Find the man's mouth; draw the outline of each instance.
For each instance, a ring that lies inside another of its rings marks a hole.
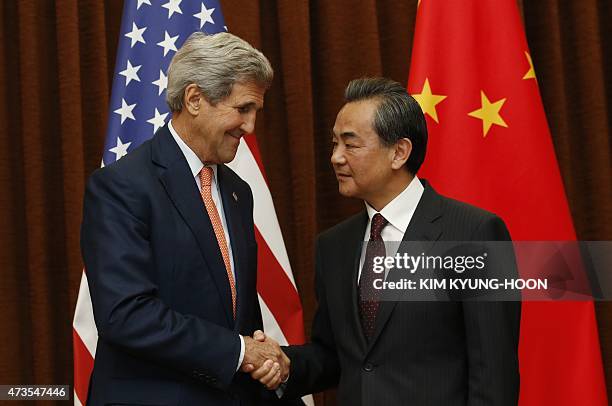
[[[233,134],[235,133],[226,132],[226,134],[232,137],[238,139],[236,140],[240,140],[242,138],[244,134],[243,133]]]

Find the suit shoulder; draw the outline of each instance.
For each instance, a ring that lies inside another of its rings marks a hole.
[[[454,238],[459,239],[470,239],[474,238],[482,240],[505,240],[510,239],[507,228],[503,220],[496,214],[465,202],[450,198],[441,196],[445,220],[445,223],[458,233]]]
[[[140,146],[132,151],[127,155],[109,165],[97,169],[89,176],[86,186],[86,197],[90,195],[101,196],[111,196],[121,201],[130,200],[131,203],[142,200],[142,196],[148,193],[151,189],[151,185],[156,179],[153,175],[153,168],[151,162],[151,154],[150,141],[146,141]]]
[[[105,168],[114,168],[114,170],[121,172],[128,172],[132,170],[142,170],[143,164],[151,163],[151,153],[152,139],[151,139],[144,142],[133,150],[128,154],[120,159],[109,165]]]
[[[116,161],[110,164],[95,170],[91,175],[92,178],[115,178],[136,172],[141,174],[146,164],[151,161],[151,140],[143,142],[143,143],[128,154]]]
[[[446,215],[453,216],[463,217],[467,219],[470,219],[476,222],[480,222],[491,219],[500,217],[493,213],[481,208],[468,203],[451,198],[450,197],[440,196],[442,201],[443,209],[445,211]]]

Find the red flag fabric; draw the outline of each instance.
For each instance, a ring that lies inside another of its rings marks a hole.
[[[538,84],[517,5],[515,0],[469,1],[421,0],[417,14],[408,90],[418,101],[426,115],[430,139],[425,163],[419,175],[429,180],[440,192],[494,212],[505,220],[514,240],[575,240],[576,236],[538,88]],[[520,406],[608,405],[593,302],[529,302],[523,304],[519,357],[521,380]]]

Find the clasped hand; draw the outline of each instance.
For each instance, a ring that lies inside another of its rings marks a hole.
[[[243,337],[245,344],[245,352],[243,362],[240,369],[243,372],[249,373],[253,379],[257,380],[270,390],[274,390],[278,388],[281,383],[285,381],[289,377],[290,362],[289,358],[285,355],[276,341],[266,336],[262,331],[258,330],[254,333],[252,338],[247,336]]]

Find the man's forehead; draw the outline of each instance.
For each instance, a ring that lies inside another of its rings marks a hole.
[[[336,119],[333,130],[334,134],[339,135],[343,133],[357,133],[366,131],[372,128],[374,113],[376,112],[377,102],[370,100],[350,102],[344,105],[339,112]]]
[[[229,98],[242,103],[253,103],[260,107],[263,103],[264,96],[267,89],[255,83],[246,82],[248,83],[239,82],[235,83],[229,96]]]

